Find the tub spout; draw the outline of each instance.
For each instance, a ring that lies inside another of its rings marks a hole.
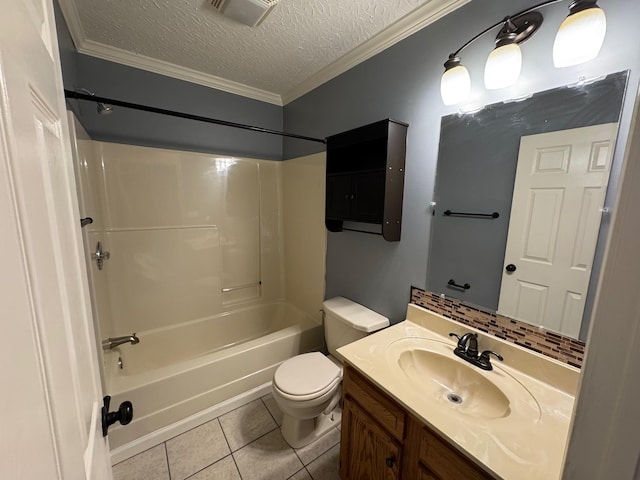
[[[126,343],[137,344],[141,341],[139,339],[136,335],[136,332],[131,335],[127,336],[109,338],[102,341],[102,348],[105,350],[110,350],[118,346]]]

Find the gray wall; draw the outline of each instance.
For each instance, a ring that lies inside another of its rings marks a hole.
[[[507,15],[538,3],[530,0],[474,0],[469,4],[286,106],[284,110],[284,127],[306,135],[325,136],[388,117],[409,123],[405,185],[402,240],[398,243],[388,243],[379,237],[351,232],[329,233],[327,257],[326,296],[344,295],[390,317],[394,323],[404,318],[411,284],[425,289],[432,213],[428,205],[433,196],[441,117],[456,112],[458,108],[443,106],[438,90],[444,62],[449,54],[478,32]],[[575,67],[555,69],[552,62],[552,45],[558,27],[567,14],[568,1],[544,7],[545,22],[534,37],[522,45],[523,69],[519,83],[510,89],[488,92],[482,86],[484,63],[493,45],[493,34],[486,35],[463,52],[462,59],[472,75],[472,100],[480,106],[575,82],[582,76],[589,78],[627,69],[631,70],[629,89],[622,115],[618,146],[614,160],[619,168],[627,139],[634,98],[638,85],[640,70],[640,30],[636,27],[640,16],[640,2],[624,0],[603,0],[599,3],[605,10],[609,27],[602,51],[596,60]],[[316,146],[293,140],[285,140],[284,159],[319,151]],[[619,171],[612,171],[610,191],[615,193]]]
[[[92,91],[98,95],[124,101],[277,130],[282,130],[282,119],[283,111],[281,107],[187,82],[84,55],[77,55],[77,81],[79,85]],[[133,110],[118,108],[111,115],[103,116],[97,114],[95,104],[80,101],[80,121],[93,140],[225,154],[276,160],[282,160],[282,137]]]
[[[92,57],[75,52],[66,24],[56,4],[56,17],[65,88],[84,87],[99,96],[166,109],[276,130],[283,130],[283,111],[282,107],[251,99]],[[282,137],[121,108],[117,108],[110,116],[98,116],[95,103],[79,101],[67,102],[93,140],[232,155],[266,159],[281,160],[283,144]]]

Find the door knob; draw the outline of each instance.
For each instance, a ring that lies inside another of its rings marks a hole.
[[[386,457],[385,462],[386,466],[390,468],[393,468],[393,466],[396,460],[395,456],[391,456],[387,458]]]
[[[516,271],[517,267],[513,264],[508,264],[505,268],[506,271],[510,273]]]
[[[109,409],[111,397],[106,395],[103,400],[104,403],[102,409],[102,430],[103,436],[107,435],[109,426],[113,424],[117,421],[119,421],[121,425],[126,425],[130,423],[133,417],[133,410],[132,403],[128,401],[125,401],[121,403],[117,411],[109,412]]]

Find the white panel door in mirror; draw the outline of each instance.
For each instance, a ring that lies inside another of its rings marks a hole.
[[[522,137],[520,146],[504,264],[513,264],[516,268],[503,271],[498,310],[500,314],[518,319],[575,337],[579,333],[597,239],[617,128],[617,123],[606,124]]]

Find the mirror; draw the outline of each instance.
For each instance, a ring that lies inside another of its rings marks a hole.
[[[426,290],[456,298],[470,305],[533,324],[575,338],[579,338],[584,314],[590,276],[594,266],[594,254],[602,245],[596,246],[619,120],[629,72],[619,72],[591,82],[539,92],[524,100],[490,105],[475,113],[450,115],[442,117]]]

